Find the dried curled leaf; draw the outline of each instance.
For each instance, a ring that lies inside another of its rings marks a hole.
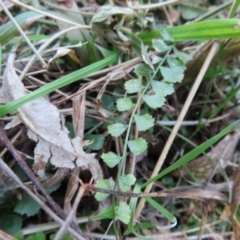
[[[115,6],[110,5],[107,5],[100,7],[96,13],[93,17],[91,21],[91,25],[92,31],[96,36],[102,36],[107,37],[108,41],[113,42],[117,44],[120,41],[126,41],[129,39],[121,32],[121,28],[124,24],[124,22],[126,22],[133,18],[135,15],[134,11],[130,8],[126,8]]]
[[[66,55],[67,55],[76,63],[81,66],[81,63],[79,59],[73,50],[70,49],[66,47],[60,47],[62,48],[58,48],[53,58],[52,58],[48,60],[48,64],[51,64],[55,59],[60,58]],[[82,44],[78,44],[79,48]]]
[[[18,108],[17,113],[21,120],[29,130],[27,135],[37,143],[34,153],[35,165],[37,171],[43,176],[45,165],[48,162],[57,167],[74,169],[77,166],[90,170],[94,178],[97,179],[102,178],[102,173],[101,168],[94,154],[89,154],[83,151],[83,142],[80,138],[70,139],[66,130],[62,125],[60,119],[60,115],[58,109],[45,98],[41,97]],[[6,69],[5,68],[4,77],[2,87],[0,91],[0,100],[5,103],[13,100],[25,95],[26,93],[24,86],[16,73],[13,65],[14,61],[14,55],[10,53]]]

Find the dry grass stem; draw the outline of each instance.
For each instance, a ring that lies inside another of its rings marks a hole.
[[[1,1],[3,0],[0,0],[0,4],[2,8],[6,14],[15,26],[28,45],[32,50],[35,54],[38,59],[39,59],[42,64],[42,65],[45,69],[46,65],[46,64],[42,57],[33,45],[26,35],[17,22],[9,11],[5,6],[5,4]]]
[[[78,29],[79,27],[74,26],[76,27],[71,27],[67,29],[65,29],[55,34],[50,39],[46,40],[42,46],[38,49],[38,53],[41,54],[42,54],[45,49],[54,41],[60,37],[62,35],[70,31],[72,31]],[[25,76],[31,67],[34,62],[36,58],[36,57],[34,54],[31,59],[28,62],[21,74],[19,78],[20,78],[21,81]]]

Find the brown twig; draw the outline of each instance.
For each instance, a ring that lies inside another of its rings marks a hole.
[[[69,225],[73,220],[74,216],[75,213],[76,215],[77,208],[82,197],[83,196],[86,189],[84,185],[82,185],[79,190],[75,199],[72,209],[68,215],[64,223],[61,227],[57,233],[55,237],[55,240],[61,240],[63,236],[67,230],[67,229]]]
[[[47,202],[52,209],[60,218],[65,219],[66,219],[66,215],[56,202],[50,196],[45,189],[38,180],[34,174],[18,152],[9,140],[4,130],[3,129],[3,125],[1,122],[0,127],[0,141],[8,150],[12,155],[19,165],[24,171],[37,188],[44,196],[45,197]],[[71,227],[82,236],[86,238],[86,239],[90,239],[85,233],[81,231],[77,225],[73,222],[72,221],[71,226]]]
[[[200,188],[190,188],[186,190],[181,189],[180,191],[175,191],[165,190],[157,192],[147,193],[139,193],[125,192],[117,191],[106,189],[98,188],[94,186],[91,184],[84,184],[85,188],[92,191],[96,192],[100,192],[118,196],[127,197],[160,197],[181,198],[190,198],[199,200],[208,199],[224,200],[227,201],[227,199],[225,195],[219,192],[210,190],[204,190]]]

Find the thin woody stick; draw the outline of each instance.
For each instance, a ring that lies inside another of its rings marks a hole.
[[[85,188],[86,189],[91,190],[95,192],[100,192],[118,196],[127,197],[160,197],[181,198],[191,198],[201,200],[205,198],[212,199],[220,200],[224,200],[226,201],[227,199],[225,195],[219,192],[210,190],[204,190],[200,188],[195,188],[184,190],[175,191],[167,190],[157,192],[147,193],[139,193],[125,192],[117,191],[106,189],[98,188],[94,186],[91,184],[84,184]]]

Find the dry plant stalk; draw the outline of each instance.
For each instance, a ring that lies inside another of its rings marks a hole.
[[[127,197],[136,197],[140,198],[147,197],[159,197],[180,198],[188,198],[200,200],[207,199],[211,199],[227,201],[226,197],[223,193],[216,191],[206,189],[196,188],[182,189],[175,191],[167,190],[163,190],[158,192],[144,193],[139,193],[125,192],[110,190],[94,187],[93,185],[89,184],[84,184],[85,188],[92,191],[96,192],[100,192],[118,196]]]

